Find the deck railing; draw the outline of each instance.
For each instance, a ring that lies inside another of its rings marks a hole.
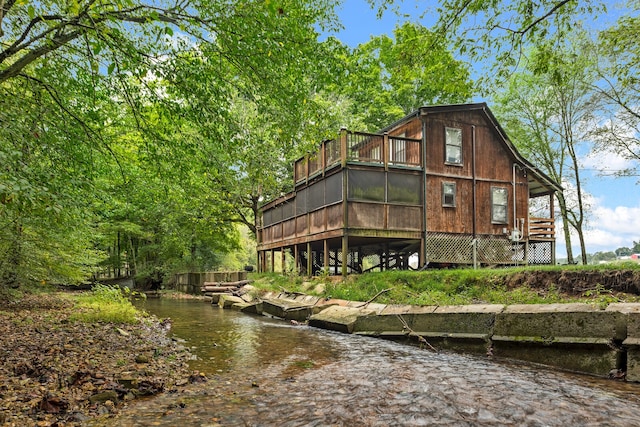
[[[318,151],[307,155],[297,160],[294,165],[295,183],[303,180],[342,161],[344,156],[346,161],[416,168],[421,167],[421,140],[385,134],[375,134],[342,130],[339,138],[325,141],[321,145]]]
[[[554,218],[529,217],[529,238],[533,240],[540,239],[555,239],[555,227]]]

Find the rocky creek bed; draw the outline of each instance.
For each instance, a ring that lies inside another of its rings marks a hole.
[[[135,399],[160,393],[171,393],[190,382],[203,380],[202,376],[189,370],[187,362],[191,356],[187,350],[167,336],[168,322],[150,316],[140,324],[89,324],[69,321],[74,306],[71,302],[54,294],[28,295],[21,300],[12,302],[0,301],[0,417],[0,426],[69,426],[82,425],[92,418],[115,415]]]

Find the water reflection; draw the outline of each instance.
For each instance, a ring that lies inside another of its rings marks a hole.
[[[309,334],[304,326],[293,326],[281,320],[243,314],[232,310],[225,310],[200,301],[161,299],[150,299],[143,304],[145,309],[161,318],[172,318],[171,334],[184,341],[184,345],[198,358],[189,364],[195,370],[209,374],[259,368],[272,363],[277,363],[293,354],[298,359],[315,359],[319,361],[332,358],[334,351],[331,340],[317,334]]]
[[[481,357],[432,352],[391,342],[289,325],[285,322],[246,315],[214,307],[202,302],[149,301],[148,309],[159,316],[174,318],[173,334],[184,339],[198,357],[193,367],[208,373],[210,380],[205,384],[191,387],[178,395],[166,395],[146,401],[132,403],[130,411],[110,423],[123,426],[170,425],[328,426],[448,425],[475,426],[526,425],[530,426],[603,425],[622,426],[637,425],[640,402],[638,385],[612,382],[596,378],[557,372],[521,363],[500,363]]]

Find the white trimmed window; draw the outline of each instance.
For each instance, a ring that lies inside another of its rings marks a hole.
[[[452,182],[442,182],[442,207],[456,207],[456,183]]]
[[[491,217],[492,223],[497,224],[506,224],[508,221],[508,204],[508,196],[507,189],[503,187],[491,187],[491,202],[492,208]]]
[[[445,127],[445,140],[446,146],[445,159],[445,163],[455,165],[462,165],[462,129],[457,128],[453,128]]]

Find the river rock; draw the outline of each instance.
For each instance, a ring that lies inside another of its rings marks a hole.
[[[108,390],[103,392],[95,394],[89,397],[89,401],[92,403],[104,403],[108,401],[110,401],[114,402],[118,400],[118,396],[116,391],[112,390]]]
[[[149,363],[149,358],[145,355],[140,354],[135,357],[135,362],[140,364],[144,364]]]
[[[218,307],[219,306],[223,308],[231,308],[234,304],[239,303],[244,303],[245,301],[241,298],[236,296],[223,294],[225,295],[220,295],[218,303]]]
[[[262,314],[262,302],[260,301],[254,301],[256,302],[249,303],[245,306],[241,308],[241,311],[245,313],[258,314]]]

